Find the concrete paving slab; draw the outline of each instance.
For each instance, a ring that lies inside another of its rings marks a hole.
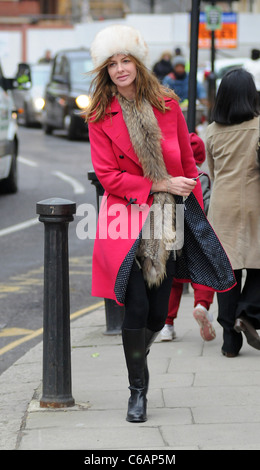
[[[192,316],[193,304],[193,294],[183,295],[179,316],[176,321],[177,339],[171,342],[161,342],[158,337],[148,357],[150,376],[148,399],[148,421],[144,423],[129,423],[125,420],[129,390],[121,335],[112,336],[104,334],[106,330],[104,307],[71,322],[72,393],[76,403],[74,407],[59,409],[42,409],[39,405],[42,382],[42,343],[36,346],[0,376],[0,449],[33,450],[64,450],[115,450],[140,449],[157,451],[198,450],[260,450],[260,397],[259,393],[260,371],[259,352],[248,345],[245,339],[241,353],[237,358],[229,359],[221,355],[222,335],[221,327],[214,321],[217,334],[216,340],[206,343],[200,338],[199,328]],[[216,319],[216,302],[212,308]]]

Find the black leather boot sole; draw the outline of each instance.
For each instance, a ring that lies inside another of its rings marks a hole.
[[[235,325],[234,328],[237,333],[242,332],[245,334],[248,344],[252,347],[258,350],[260,350],[260,338],[257,332],[250,322],[249,323],[248,319],[243,316],[241,316],[235,321]]]

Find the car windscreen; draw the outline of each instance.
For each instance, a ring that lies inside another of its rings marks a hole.
[[[32,66],[31,70],[32,82],[33,86],[41,86],[46,84],[50,76],[50,68],[33,68]]]
[[[93,64],[90,58],[76,58],[71,61],[70,66],[70,75],[71,81],[74,86],[80,85],[82,86],[83,82],[88,87],[92,79],[93,78],[91,74],[87,74],[92,70],[93,70]]]

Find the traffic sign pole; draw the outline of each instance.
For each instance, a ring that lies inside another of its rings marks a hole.
[[[190,133],[195,131],[196,121],[196,112],[197,78],[197,72],[198,50],[198,36],[199,26],[200,4],[200,0],[192,0],[191,22],[190,45],[190,61],[189,84],[188,101],[187,124]]]

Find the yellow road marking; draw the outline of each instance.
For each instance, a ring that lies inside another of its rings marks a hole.
[[[20,291],[21,288],[18,286],[14,286],[6,285],[2,284],[1,286],[0,284],[0,293],[7,293]]]
[[[32,287],[43,287],[44,266],[40,266],[42,267],[30,270],[26,273],[19,275],[15,275],[10,277],[8,281],[4,283],[0,283],[0,298],[4,298],[10,294],[21,294],[28,293]],[[84,256],[80,258],[78,257],[73,257],[69,258],[69,262],[70,268],[69,274],[72,276],[83,275],[91,275],[92,256]]]
[[[6,328],[1,331],[0,332],[0,337],[17,336],[22,336],[30,334],[34,331],[30,329],[17,328],[13,327],[14,328]]]
[[[7,352],[28,341],[35,338],[43,333],[43,328],[40,328],[25,336],[24,337],[10,343],[4,347],[0,349],[0,356]],[[88,307],[79,310],[70,315],[70,319],[73,320],[83,315],[104,305],[104,301],[100,301]]]
[[[9,351],[15,348],[23,343],[28,341],[38,336],[43,333],[43,328],[39,328],[41,329],[36,330],[31,334],[10,343],[6,346],[0,349],[0,356]]]

